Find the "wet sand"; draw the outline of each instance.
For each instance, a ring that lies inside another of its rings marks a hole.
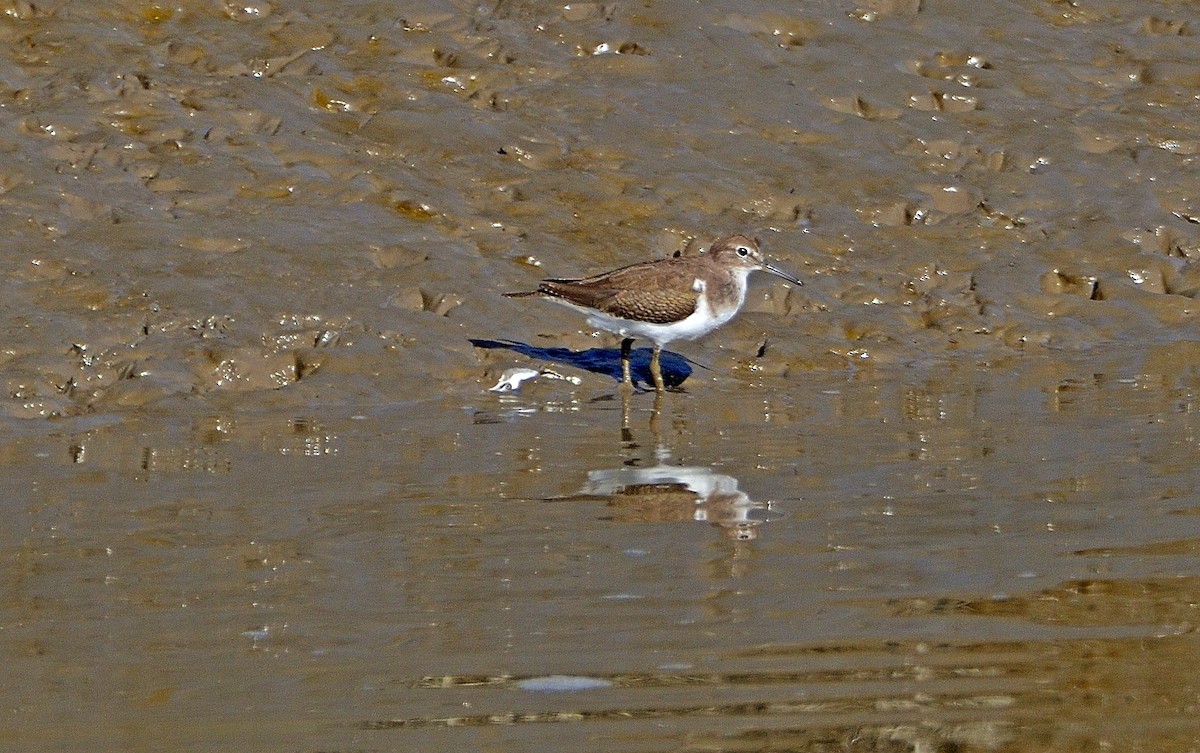
[[[980,9],[968,2],[455,4],[210,2],[93,4],[19,1],[3,5],[0,167],[0,386],[5,512],[0,743],[14,750],[970,750],[1194,750],[1200,743],[1195,716],[1200,338],[1197,333],[1200,13],[1185,4],[1023,2]],[[672,344],[669,363],[691,371],[679,392],[622,396],[610,372],[618,341],[549,303],[502,298],[547,276],[576,276],[692,248],[733,232],[750,233],[806,286],[756,279],[744,313],[701,341]],[[553,370],[511,394],[488,391],[513,366]]]

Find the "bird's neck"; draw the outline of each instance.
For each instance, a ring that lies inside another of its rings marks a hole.
[[[710,308],[714,310],[739,310],[745,302],[748,284],[748,277],[751,270],[745,269],[731,270],[725,275],[723,275],[718,283],[709,285],[706,289]]]

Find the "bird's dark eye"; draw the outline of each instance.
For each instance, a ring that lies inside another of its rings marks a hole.
[[[736,249],[736,253],[741,257],[745,257],[749,255],[750,251],[749,247],[743,246],[738,246]]]

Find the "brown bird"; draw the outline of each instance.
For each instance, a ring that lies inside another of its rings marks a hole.
[[[745,300],[749,273],[765,271],[800,286],[802,281],[767,262],[754,239],[739,234],[716,241],[707,253],[635,264],[583,279],[544,279],[536,291],[507,293],[509,297],[541,296],[585,314],[590,326],[622,336],[621,357],[623,382],[631,385],[630,356],[632,344],[638,336],[654,342],[650,370],[656,390],[664,390],[660,361],[662,347],[675,340],[691,340],[706,334],[727,322],[739,311]]]

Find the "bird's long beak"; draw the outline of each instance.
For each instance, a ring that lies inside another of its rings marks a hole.
[[[764,262],[762,266],[762,270],[781,278],[797,286],[802,286],[803,282],[798,278],[791,274],[780,269],[769,263]]]

